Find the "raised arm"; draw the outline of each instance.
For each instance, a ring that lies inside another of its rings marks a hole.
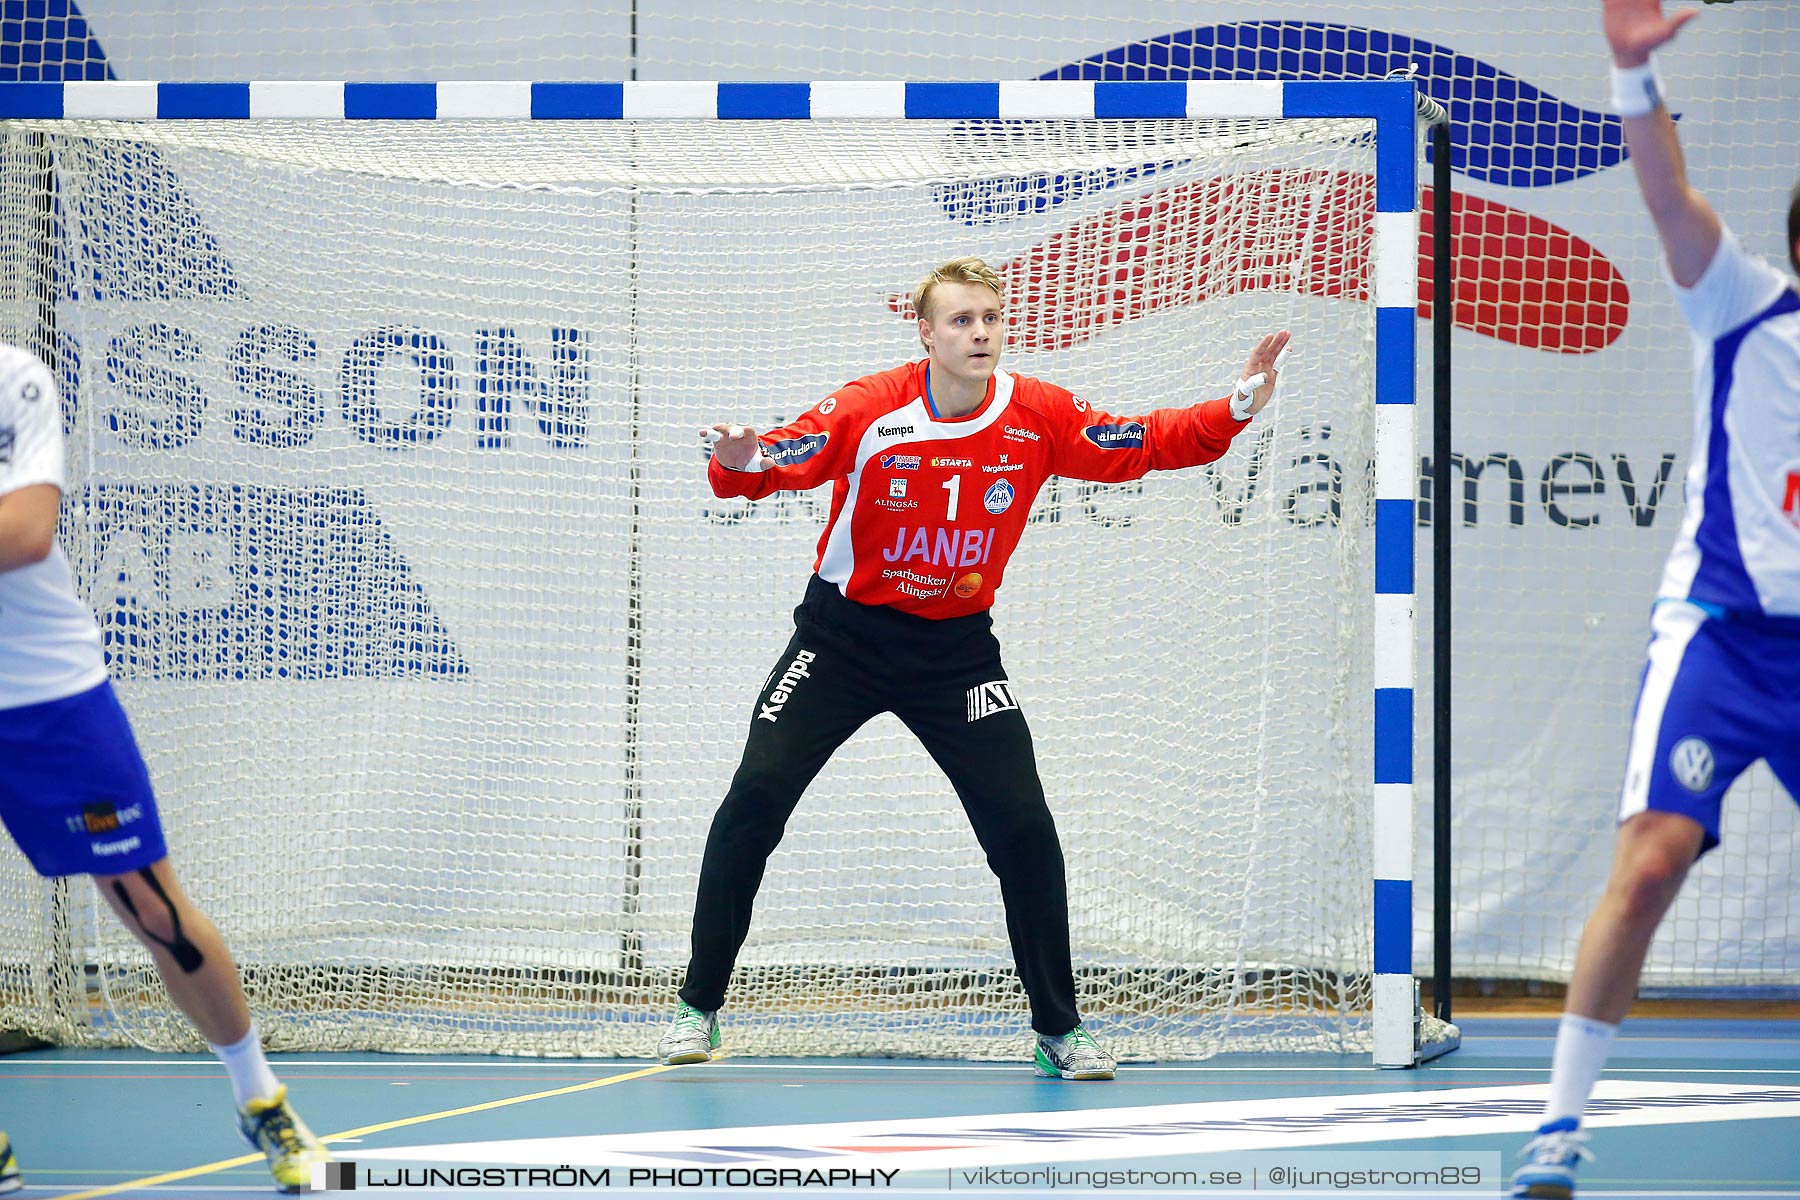
[[[1711,262],[1722,235],[1721,221],[1705,199],[1689,185],[1676,125],[1663,102],[1651,62],[1651,52],[1672,41],[1682,27],[1698,15],[1697,10],[1686,10],[1664,17],[1660,0],[1604,0],[1604,28],[1614,59],[1614,99],[1621,116],[1629,156],[1647,206],[1658,231],[1672,278],[1680,287],[1693,287]]]

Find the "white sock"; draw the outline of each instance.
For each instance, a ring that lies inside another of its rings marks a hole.
[[[1608,1056],[1618,1026],[1565,1012],[1561,1017],[1553,1055],[1549,1098],[1543,1122],[1547,1124],[1567,1118],[1579,1121]]]
[[[208,1045],[229,1072],[237,1106],[241,1109],[252,1099],[268,1099],[281,1087],[265,1058],[256,1026],[253,1022],[246,1035],[237,1042],[227,1046]]]

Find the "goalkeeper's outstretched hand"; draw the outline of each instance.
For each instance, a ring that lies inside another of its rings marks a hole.
[[[1272,398],[1280,370],[1285,359],[1291,336],[1289,331],[1284,330],[1262,338],[1252,352],[1242,374],[1231,406],[1233,415],[1238,420],[1246,420],[1267,406]]]
[[[753,428],[738,424],[718,423],[702,431],[703,438],[712,445],[715,459],[725,468],[736,471],[748,471],[757,469],[762,456],[762,448],[756,432]]]

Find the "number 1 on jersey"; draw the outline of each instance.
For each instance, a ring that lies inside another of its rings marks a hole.
[[[952,521],[956,520],[961,477],[960,475],[954,475],[941,485],[949,492],[946,520]]]

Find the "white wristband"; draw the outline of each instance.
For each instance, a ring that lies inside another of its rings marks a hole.
[[[1239,422],[1248,421],[1254,414],[1249,410],[1254,402],[1254,393],[1267,382],[1267,374],[1258,372],[1255,376],[1241,377],[1230,400],[1229,409],[1233,418]],[[1292,347],[1290,345],[1283,348],[1272,365],[1277,374],[1283,369]]]
[[[1636,67],[1620,67],[1615,64],[1610,71],[1613,109],[1622,117],[1642,117],[1651,113],[1664,102],[1661,83],[1653,58]]]
[[[1240,378],[1230,399],[1229,409],[1233,419],[1241,422],[1250,420],[1253,415],[1250,410],[1256,390],[1265,384],[1266,377],[1262,372],[1246,378]]]

